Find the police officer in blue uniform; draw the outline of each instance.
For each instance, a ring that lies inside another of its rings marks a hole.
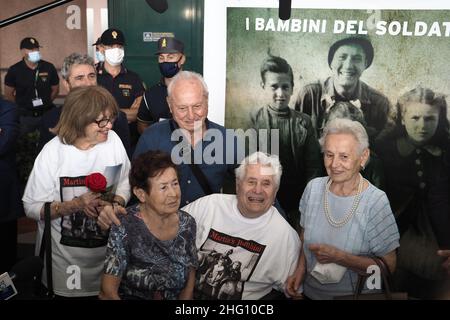
[[[41,118],[45,112],[54,107],[53,102],[59,91],[59,79],[56,69],[53,64],[41,59],[39,42],[34,37],[25,37],[20,44],[20,48],[23,59],[19,62],[10,67],[5,77],[5,98],[16,103],[19,109],[20,119],[20,134],[24,135],[37,129]]]
[[[125,37],[120,29],[112,28],[104,31],[100,39],[100,43],[104,46],[100,48],[101,53],[105,56],[105,61],[98,66],[97,79],[97,83],[107,89],[113,95],[122,111],[126,114],[130,129],[131,142],[132,148],[136,144],[139,137],[136,125],[136,118],[139,106],[141,102],[144,91],[143,83],[138,74],[130,70],[123,65],[123,60],[125,56],[124,48],[125,42]]]
[[[172,37],[164,37],[159,39],[158,44],[158,49],[156,53],[158,57],[159,67],[162,77],[158,83],[154,85],[146,91],[141,102],[137,116],[137,124],[140,134],[149,126],[161,120],[173,118],[172,117],[166,98],[167,98],[167,87],[172,79],[181,69],[186,60],[184,53],[184,44],[180,41]]]

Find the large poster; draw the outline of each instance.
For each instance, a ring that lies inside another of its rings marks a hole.
[[[334,117],[345,117],[362,122],[369,136],[371,151],[370,168],[363,168],[369,181],[386,192],[400,232],[400,248],[397,254],[397,268],[395,279],[399,289],[419,298],[450,298],[450,281],[442,266],[444,259],[436,253],[440,249],[450,249],[450,151],[448,106],[450,93],[450,5],[438,0],[421,3],[413,1],[406,5],[396,1],[379,1],[375,4],[364,1],[343,1],[341,5],[328,1],[294,1],[290,19],[283,21],[278,18],[278,1],[230,1],[213,13],[205,2],[205,77],[210,89],[210,118],[223,124],[228,128],[279,129],[279,153],[284,172],[278,197],[291,222],[297,223],[288,212],[296,208],[305,184],[315,169],[309,164],[321,162],[321,158],[310,157],[315,149],[309,145],[310,125],[317,141],[326,122]],[[220,27],[208,32],[208,24],[213,22]]]
[[[395,103],[401,93],[418,85],[429,87],[444,94],[450,94],[450,65],[449,61],[450,49],[450,10],[357,10],[335,9],[292,9],[291,19],[284,21],[278,19],[278,8],[234,8],[227,8],[227,42],[225,127],[246,128],[250,126],[248,114],[257,108],[267,104],[261,85],[260,66],[269,54],[283,58],[292,66],[294,77],[294,88],[290,106],[294,107],[296,99],[301,88],[310,83],[325,79],[331,75],[328,59],[329,48],[337,40],[356,35],[367,35],[374,48],[373,62],[361,75],[360,79],[387,96],[391,103]]]

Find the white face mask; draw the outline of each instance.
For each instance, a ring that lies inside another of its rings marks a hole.
[[[28,53],[28,60],[33,63],[35,63],[39,62],[41,58],[40,56],[40,52],[38,51],[33,51]]]
[[[96,53],[96,57],[97,61],[102,62],[106,61],[105,60],[105,58],[104,54],[103,54],[99,51],[94,52]]]
[[[109,64],[113,66],[117,66],[121,64],[123,60],[124,56],[124,49],[122,48],[114,48],[110,49],[106,49],[105,52],[105,59]]]

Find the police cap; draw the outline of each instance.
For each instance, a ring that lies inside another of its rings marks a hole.
[[[173,37],[163,37],[158,40],[158,49],[156,53],[155,52],[156,55],[164,53],[179,53],[184,54],[184,44],[180,41]]]
[[[39,43],[35,38],[31,37],[25,37],[20,43],[20,49],[24,49],[23,48],[31,50],[32,49],[38,48],[40,47]]]
[[[123,32],[118,29],[114,28],[110,28],[110,29],[105,30],[102,34],[100,38],[100,43],[104,45],[108,46],[116,44],[123,45],[125,44],[125,38]]]

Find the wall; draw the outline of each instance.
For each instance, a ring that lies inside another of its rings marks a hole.
[[[87,38],[88,54],[95,58],[95,46],[91,45],[97,40],[97,38],[101,36],[102,32],[108,28],[108,5],[107,0],[87,0],[87,10],[86,14],[87,22]]]

